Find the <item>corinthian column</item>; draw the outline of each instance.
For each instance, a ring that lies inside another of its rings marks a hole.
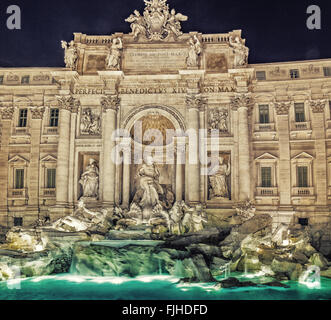
[[[206,104],[206,99],[201,96],[201,94],[191,94],[186,97],[186,102],[188,110],[188,118],[189,140],[188,153],[189,151],[188,162],[189,160],[188,169],[188,190],[189,200],[190,204],[195,204],[200,202],[200,170],[199,147],[199,112]]]
[[[79,101],[70,96],[58,96],[58,102],[60,111],[59,120],[59,132],[58,151],[58,155],[56,175],[56,202],[57,206],[66,207],[68,204],[69,176],[69,160],[70,138],[71,112],[76,112],[79,105]]]
[[[116,129],[116,124],[117,112],[120,102],[120,98],[116,95],[111,95],[101,98],[101,104],[103,109],[103,113],[105,113],[104,119],[103,142],[103,184],[103,206],[113,206],[115,202],[115,191],[116,169],[116,164],[112,158],[112,152],[115,146],[115,142],[112,138],[113,133]]]
[[[249,93],[245,93],[243,94],[239,94],[233,99],[231,103],[232,109],[238,110],[238,132],[239,166],[239,200],[242,201],[249,199],[250,197],[251,171],[250,168],[250,152],[249,143],[248,120],[248,109],[251,105],[252,101]]]
[[[327,207],[328,196],[327,173],[327,154],[325,138],[325,129],[323,124],[325,123],[324,114],[325,107],[327,102],[326,100],[311,100],[310,104],[313,115],[312,120],[312,128],[314,133],[315,141],[316,159],[314,167],[314,171],[316,192],[317,199],[316,204],[319,206]]]

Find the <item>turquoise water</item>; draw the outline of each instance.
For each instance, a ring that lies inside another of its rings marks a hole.
[[[291,288],[276,288],[250,287],[234,289],[216,289],[214,284],[178,284],[178,278],[167,276],[142,276],[134,279],[121,277],[112,278],[102,277],[86,277],[69,274],[56,275],[40,277],[28,278],[20,280],[16,279],[5,282],[0,282],[0,300],[322,300],[331,300],[331,279],[321,278],[321,289],[309,289],[305,285],[294,282],[285,282]],[[245,279],[253,281],[259,281],[255,278]]]

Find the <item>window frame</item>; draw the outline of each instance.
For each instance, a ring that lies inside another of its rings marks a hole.
[[[57,108],[52,108],[50,109],[49,122],[49,127],[53,128],[57,128],[59,124],[59,109]],[[57,112],[56,113],[56,115],[52,115],[53,111]],[[54,120],[54,124],[53,122]]]
[[[26,108],[20,108],[18,111],[18,127],[21,128],[26,128],[28,125],[28,109]],[[21,113],[25,111],[26,113],[23,117]]]
[[[300,77],[300,73],[299,69],[290,69],[290,78],[293,79],[299,79]]]
[[[259,104],[258,108],[259,112],[259,123],[262,124],[269,124],[271,123],[270,118],[270,106],[267,104]],[[264,109],[267,110],[267,114],[262,114],[262,108],[266,108]],[[260,121],[263,119],[264,116],[264,120],[265,120],[266,117],[267,119],[267,121]]]
[[[305,103],[294,103],[294,114],[295,122],[298,123],[302,123],[307,121],[305,106]],[[300,113],[297,112],[297,110],[299,107],[302,108],[302,112]],[[303,116],[302,120],[299,115],[303,115]]]

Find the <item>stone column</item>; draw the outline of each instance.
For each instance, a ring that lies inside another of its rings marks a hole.
[[[250,156],[249,136],[248,125],[248,109],[251,105],[252,101],[249,93],[242,93],[244,94],[239,94],[231,101],[232,109],[238,109],[238,139],[239,161],[239,200],[244,201],[250,198],[251,194],[250,189],[251,179]]]
[[[69,163],[70,135],[71,117],[71,113],[74,109],[78,107],[79,102],[70,96],[62,96],[58,98],[60,112],[59,119],[59,131],[58,152],[57,159],[56,182],[56,203],[57,207],[61,207],[65,208],[68,206],[69,174]]]
[[[115,146],[115,141],[113,141],[112,136],[116,128],[117,111],[119,106],[120,102],[118,95],[109,95],[101,98],[101,104],[103,109],[105,126],[104,124],[103,141],[103,197],[102,195],[103,202],[103,206],[114,206],[115,202],[115,192],[116,170],[116,166],[115,159],[111,156]]]
[[[131,151],[131,138],[126,138],[128,139],[124,139],[123,144],[124,144],[123,157],[123,176],[122,197],[122,207],[125,208],[129,208],[130,204],[130,194],[131,190],[130,186],[131,182],[131,170],[130,172],[131,164],[131,158],[132,160]]]
[[[175,141],[176,141],[176,152],[177,156],[176,161],[176,176],[175,180],[176,190],[175,189],[176,197],[176,201],[182,201],[183,199],[184,182],[183,175],[184,170],[185,156],[186,138],[184,137],[177,137]]]
[[[1,187],[0,198],[0,225],[8,225],[8,220],[7,216],[8,214],[8,203],[7,205],[8,197],[8,164],[9,142],[11,134],[11,125],[13,117],[14,111],[14,107],[10,106],[11,107],[0,106],[1,124],[2,124],[0,142],[1,140],[0,147],[0,183]]]
[[[186,100],[188,111],[188,128],[190,132],[189,143],[187,151],[189,153],[188,162],[188,171],[189,173],[188,178],[188,182],[189,200],[190,204],[196,204],[200,202],[200,178],[201,174],[200,170],[199,147],[199,109],[204,105],[206,105],[206,99],[201,96],[201,94],[191,94],[187,96]]]
[[[32,119],[31,124],[31,146],[30,171],[30,182],[28,188],[29,198],[28,205],[34,207],[36,211],[39,211],[39,189],[40,159],[40,149],[41,131],[42,121],[45,109],[44,107],[31,108]]]
[[[289,117],[289,110],[292,102],[280,102],[275,104],[275,108],[277,120],[277,130],[279,137],[279,187],[280,203],[280,207],[291,207],[291,180],[290,173],[291,175],[290,142]]]
[[[314,135],[315,143],[316,159],[314,162],[314,173],[316,184],[315,183],[316,190],[315,190],[317,198],[316,205],[326,207],[328,200],[327,163],[327,154],[325,138],[326,138],[324,125],[325,121],[324,117],[324,113],[326,102],[326,100],[311,100],[310,104],[313,115],[312,120],[312,127]]]

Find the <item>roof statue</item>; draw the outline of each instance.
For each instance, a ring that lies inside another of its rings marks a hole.
[[[171,38],[176,39],[183,34],[181,30],[181,22],[189,20],[187,16],[178,13],[173,9],[169,12],[169,5],[166,4],[167,0],[144,0],[146,6],[142,16],[139,11],[135,10],[125,21],[131,23],[132,34],[137,41],[141,37],[151,41],[165,41]]]

